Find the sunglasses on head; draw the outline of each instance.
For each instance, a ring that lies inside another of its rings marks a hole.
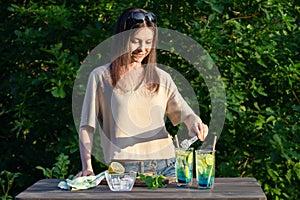
[[[152,22],[156,23],[156,19],[157,21],[155,14],[151,12],[147,13],[139,12],[133,12],[128,18],[128,20],[132,20],[135,23],[143,23],[146,19],[148,22]]]

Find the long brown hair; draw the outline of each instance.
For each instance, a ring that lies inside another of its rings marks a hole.
[[[113,54],[112,61],[110,66],[112,83],[113,86],[116,87],[118,81],[119,81],[123,74],[125,74],[128,69],[131,59],[131,54],[128,49],[129,44],[131,35],[135,33],[139,28],[145,27],[149,28],[153,30],[154,36],[151,49],[148,55],[143,59],[142,63],[145,72],[144,76],[144,80],[146,84],[148,89],[152,91],[157,92],[159,88],[159,77],[156,70],[156,54],[157,32],[157,27],[156,23],[145,19],[143,23],[135,23],[130,20],[127,20],[131,13],[135,12],[139,12],[148,13],[143,9],[131,8],[124,11],[119,18],[116,24],[114,32],[112,50]]]

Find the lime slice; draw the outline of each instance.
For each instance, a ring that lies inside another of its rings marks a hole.
[[[187,159],[187,163],[189,164],[193,163],[193,152],[192,152],[188,154]]]
[[[204,170],[203,166],[199,165],[201,166],[197,166],[197,170],[199,175],[202,174],[203,174]]]
[[[208,166],[209,165],[213,165],[214,163],[214,156],[210,154],[207,154],[205,159]]]
[[[207,164],[203,156],[203,154],[200,154],[198,158],[198,161],[197,162],[203,166],[205,169],[207,166]]]
[[[108,169],[109,173],[114,174],[121,174],[125,172],[125,169],[122,164],[121,164],[117,162],[113,162],[109,165]]]
[[[186,176],[184,177],[189,178],[189,167],[187,166],[186,165],[184,169],[185,175]]]

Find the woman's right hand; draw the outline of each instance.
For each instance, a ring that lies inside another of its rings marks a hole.
[[[87,170],[83,170],[79,172],[78,172],[74,178],[74,179],[79,177],[86,176],[94,176],[95,175],[93,171]]]

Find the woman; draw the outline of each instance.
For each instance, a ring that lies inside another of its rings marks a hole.
[[[94,175],[91,159],[91,151],[93,138],[93,134],[98,122],[100,123],[101,135],[101,143],[104,153],[105,162],[118,161],[125,167],[126,171],[135,170],[133,171],[144,172],[150,171],[167,176],[175,176],[174,161],[174,146],[172,140],[165,127],[164,118],[166,114],[174,125],[184,122],[188,129],[191,136],[197,135],[202,142],[208,133],[208,128],[186,103],[178,91],[170,75],[156,66],[156,49],[157,33],[156,16],[152,13],[142,9],[129,8],[118,19],[115,30],[115,38],[113,48],[112,62],[104,66],[98,67],[92,71],[90,75],[83,105],[82,112],[79,135],[80,141],[80,150],[82,165],[82,171],[77,174],[77,176],[83,176]]]

